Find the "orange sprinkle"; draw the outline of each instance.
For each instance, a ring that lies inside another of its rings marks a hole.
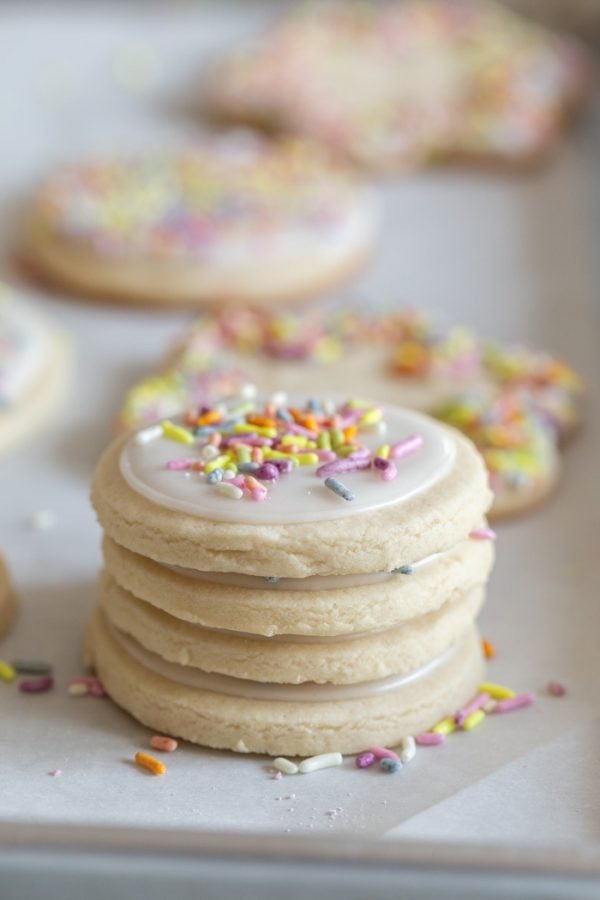
[[[261,447],[253,447],[251,451],[251,462],[262,463],[264,459],[263,451]]]
[[[194,426],[196,423],[196,419],[197,415],[195,411],[189,409],[184,415],[184,421],[186,425],[190,426]]]
[[[265,415],[271,419],[275,419],[277,410],[274,404],[270,403],[265,405]]]
[[[482,648],[484,655],[486,659],[492,659],[496,657],[497,653],[496,649],[493,643],[486,639],[482,639]]]
[[[154,735],[150,741],[150,746],[154,749],[166,752],[172,752],[176,750],[178,746],[178,742],[174,738],[158,735]]]
[[[222,435],[218,432],[213,432],[208,439],[208,443],[216,447],[220,446],[222,439]]]
[[[266,416],[256,415],[249,415],[245,418],[248,424],[255,425],[260,427],[273,428],[277,428],[277,422],[273,419]]]
[[[346,428],[343,432],[345,442],[352,442],[356,436],[358,431],[358,427],[354,425]]]
[[[135,762],[142,767],[147,768],[153,775],[164,775],[167,770],[164,764],[152,756],[139,750],[135,755]]]
[[[196,471],[201,472],[204,470],[205,463],[202,461],[198,460],[193,462],[191,467],[192,471]]]
[[[264,486],[251,475],[247,475],[245,478],[245,483],[246,487],[250,490],[264,490]]]
[[[210,410],[202,415],[197,419],[197,425],[202,426],[214,424],[218,422],[222,419],[222,415],[219,411],[215,409],[216,410]]]

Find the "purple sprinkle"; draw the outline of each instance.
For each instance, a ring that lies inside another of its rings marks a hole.
[[[548,693],[556,697],[563,697],[566,693],[566,687],[562,684],[558,682],[550,681],[547,687]]]
[[[455,721],[458,726],[462,726],[467,717],[467,716],[481,708],[489,701],[490,697],[489,693],[482,692],[474,697],[471,701],[458,711],[455,715]]]
[[[270,465],[275,466],[281,474],[287,474],[291,472],[293,467],[292,459],[273,459],[266,464]],[[257,477],[261,477],[260,475]]]
[[[319,467],[315,473],[318,477],[324,478],[333,475],[366,469],[371,467],[371,459],[366,457],[364,458],[352,460],[348,459],[340,459]]]
[[[42,693],[52,689],[54,682],[54,678],[51,676],[43,676],[38,678],[33,678],[21,681],[19,685],[19,691],[26,693]]]
[[[531,693],[525,693],[504,700],[498,701],[494,709],[494,713],[507,713],[533,704],[535,700],[535,696]]]
[[[376,759],[375,754],[370,751],[366,751],[356,756],[355,763],[356,767],[361,768],[367,768],[371,766],[375,763]]]
[[[277,481],[280,477],[280,473],[278,467],[271,462],[266,462],[257,470],[255,477],[261,480],[270,481]]]
[[[412,435],[392,446],[390,453],[391,458],[396,460],[405,458],[420,449],[423,444],[423,437],[420,435]]]

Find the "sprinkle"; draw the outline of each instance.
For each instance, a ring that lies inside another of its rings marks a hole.
[[[288,398],[286,393],[280,391],[275,393],[271,395],[270,401],[276,408],[283,407],[287,405]]]
[[[481,724],[486,717],[484,710],[480,708],[466,716],[462,724],[463,730],[468,731],[472,730],[480,724]]]
[[[481,527],[470,532],[469,537],[476,540],[487,540],[494,541],[496,538],[496,532],[488,527]]]
[[[287,775],[293,775],[298,773],[299,769],[298,765],[291,761],[283,757],[276,757],[273,762],[273,766],[280,772]]]
[[[82,682],[79,682],[68,685],[67,692],[70,696],[79,697],[88,695],[89,691],[88,685]]]
[[[392,445],[390,453],[390,457],[395,460],[402,459],[414,453],[422,447],[423,443],[423,437],[420,435],[412,435],[403,440]]]
[[[347,501],[352,501],[355,499],[355,495],[352,491],[336,478],[330,476],[330,477],[325,478],[324,485],[335,494]]]
[[[390,444],[382,444],[376,452],[375,457],[387,460],[389,457],[391,450]]]
[[[301,774],[307,774],[322,769],[342,765],[343,761],[342,753],[337,752],[317,755],[303,760],[299,765],[298,769]]]
[[[403,767],[402,763],[399,758],[397,759],[387,758],[383,758],[379,760],[379,765],[382,770],[389,773],[396,773],[400,771]]]
[[[207,443],[201,448],[200,453],[201,458],[206,462],[209,462],[214,459],[218,457],[219,453],[218,449],[215,445],[211,443]]]
[[[17,671],[14,666],[3,660],[0,660],[0,680],[8,683],[13,681],[16,677]]]
[[[154,425],[142,429],[135,434],[134,442],[139,445],[145,445],[155,440],[163,435],[163,429],[161,425]]]
[[[411,761],[416,754],[416,748],[415,739],[411,736],[406,736],[399,742],[399,756],[402,763],[405,764]]]
[[[284,774],[280,771],[275,771],[272,776],[273,779],[278,781],[282,780]],[[277,798],[275,799],[279,799],[281,798]]]
[[[357,768],[367,768],[371,766],[375,763],[376,759],[375,754],[371,751],[365,751],[355,757],[355,764]]]
[[[406,564],[391,570],[393,574],[398,574],[409,575],[413,574],[414,570],[411,565]]]
[[[167,771],[166,767],[163,763],[152,756],[139,750],[134,757],[136,763],[140,766],[147,769],[154,775],[164,775]]]
[[[557,697],[563,697],[566,693],[566,687],[562,684],[558,682],[552,681],[547,685],[547,690],[550,695]]]
[[[341,459],[325,464],[317,469],[315,474],[319,477],[324,478],[330,476],[334,476],[338,474],[361,470],[370,468],[371,464],[370,458],[364,458],[351,460],[349,459]]]
[[[424,732],[414,738],[417,745],[424,746],[430,746],[443,744],[445,741],[445,736],[444,734],[429,732]]]
[[[436,725],[432,727],[431,732],[435,734],[440,734],[446,736],[452,734],[456,729],[456,723],[453,717],[448,717],[436,723]]]
[[[535,699],[534,695],[531,693],[523,693],[525,694],[515,695],[509,698],[501,700],[497,703],[494,712],[497,713],[505,713],[528,706],[534,703]]]
[[[206,480],[208,484],[217,484],[223,480],[224,470],[221,468],[217,468],[208,474]]]
[[[222,495],[234,500],[240,500],[243,496],[243,490],[235,485],[222,480],[214,485],[214,489]]]
[[[454,718],[457,725],[461,727],[469,715],[474,712],[485,707],[490,698],[489,693],[481,692],[456,713]]]
[[[499,700],[503,700],[513,698],[516,696],[515,691],[499,684],[486,682],[479,685],[479,692],[489,694],[492,699]]]
[[[168,461],[164,467],[169,471],[183,471],[190,470],[199,464],[196,460],[173,459]]]
[[[280,581],[280,577],[276,576],[267,576],[266,579],[267,583],[271,584],[275,584],[279,582]]]
[[[173,738],[166,736],[154,735],[150,740],[150,745],[153,749],[166,752],[174,752],[178,747],[178,742]]]
[[[165,438],[184,444],[193,444],[195,439],[193,434],[188,430],[171,422],[170,420],[162,421],[162,433]]]
[[[494,712],[497,705],[498,701],[494,700],[495,699],[490,698],[482,707],[487,714],[490,714]]]
[[[63,773],[61,769],[55,769],[48,772],[48,775],[52,777],[61,777]]]
[[[100,698],[108,696],[106,691],[102,683],[98,678],[93,678],[88,685],[88,691],[91,696]]]
[[[30,518],[29,523],[32,528],[37,531],[48,531],[55,527],[57,520],[55,513],[47,509],[36,511]]]
[[[496,657],[497,653],[495,646],[492,642],[486,639],[482,639],[482,647],[483,653],[486,659],[492,659]]]
[[[41,676],[41,677],[24,680],[19,683],[19,691],[26,693],[43,693],[48,691],[53,687],[54,681],[53,676]]]
[[[380,477],[385,481],[389,481],[394,480],[397,476],[397,468],[392,460],[381,457],[375,457],[373,461],[374,466],[380,473]]]
[[[52,674],[52,667],[50,663],[42,660],[29,660],[17,659],[12,661],[12,665],[15,671],[20,674],[43,675],[47,675]]]
[[[373,747],[370,751],[374,756],[376,760],[387,759],[394,760],[398,760],[401,758],[394,751],[384,747]]]
[[[280,472],[276,465],[270,462],[264,462],[256,473],[256,478],[259,479],[269,481],[278,481],[280,477]]]

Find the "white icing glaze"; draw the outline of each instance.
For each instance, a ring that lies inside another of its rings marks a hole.
[[[437,560],[449,556],[453,551],[449,550],[432,554],[410,565],[411,573],[390,572],[370,573],[353,575],[311,576],[304,578],[279,578],[271,582],[265,577],[231,573],[204,572],[174,565],[155,563],[176,573],[203,582],[216,583],[260,590],[317,591],[351,588],[386,581],[390,579],[407,577]]]
[[[120,458],[120,472],[131,488],[156,504],[210,520],[255,524],[273,524],[296,523],[335,519],[374,511],[390,505],[404,502],[435,485],[451,468],[456,452],[456,445],[449,432],[434,420],[413,411],[385,405],[383,409],[387,425],[386,442],[393,444],[417,433],[423,437],[421,449],[397,463],[398,474],[395,480],[387,482],[382,480],[374,469],[356,471],[338,476],[356,495],[351,503],[343,500],[325,487],[322,479],[315,475],[316,466],[300,466],[271,486],[266,501],[255,502],[245,496],[240,500],[232,500],[221,495],[208,484],[203,474],[166,470],[167,462],[175,458],[196,458],[199,450],[195,445],[183,445],[161,436],[144,443],[137,442],[134,436],[125,443]],[[361,432],[360,440],[374,452],[381,442],[381,436],[375,432]]]
[[[26,304],[12,300],[8,295],[7,289],[0,286],[0,406],[14,406],[34,383],[43,368],[48,344],[48,335],[45,325]]]
[[[265,683],[206,673],[198,669],[169,662],[143,647],[135,640],[118,629],[104,618],[106,625],[112,637],[128,655],[145,668],[177,684],[239,698],[258,700],[267,700],[291,702],[315,702],[353,700],[399,690],[430,674],[453,657],[459,648],[457,644],[453,645],[429,663],[407,675],[389,677],[372,681],[346,685],[304,683],[296,685]]]

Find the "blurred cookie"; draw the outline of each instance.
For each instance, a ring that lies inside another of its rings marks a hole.
[[[26,263],[42,277],[64,289],[87,296],[139,304],[199,306],[217,302],[265,304],[312,295],[344,280],[363,264],[373,245],[377,217],[372,194],[345,170],[333,164],[328,153],[295,139],[268,141],[243,131],[204,139],[186,153],[108,160],[68,166],[52,174],[39,190],[31,208],[22,251]]]

